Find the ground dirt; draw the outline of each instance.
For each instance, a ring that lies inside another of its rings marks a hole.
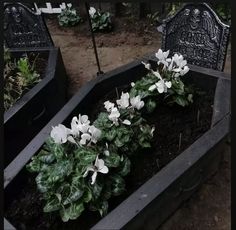
[[[202,185],[200,189],[171,216],[159,229],[164,230],[227,230],[231,229],[231,218],[230,214],[231,206],[231,202],[230,198],[231,194],[231,177],[230,173],[231,169],[231,157],[230,144],[228,144],[223,154],[223,158],[218,172]],[[121,18],[115,20],[114,32],[104,34],[98,33],[95,36],[101,68],[102,71],[106,72],[139,58],[146,54],[156,51],[161,47],[161,34],[157,32],[155,26],[151,26],[147,20],[133,20],[129,18]],[[48,18],[46,21],[51,35],[55,45],[60,47],[66,69],[69,79],[69,94],[72,95],[83,85],[90,80],[96,77],[97,69],[88,23],[86,21],[82,24],[74,28],[63,28],[59,27],[55,18]],[[225,68],[225,72],[231,73],[231,48],[229,45]]]

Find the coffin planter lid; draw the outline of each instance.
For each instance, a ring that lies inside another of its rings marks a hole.
[[[229,26],[223,23],[207,3],[192,3],[190,4],[186,4],[173,16],[163,21],[163,27],[162,50],[170,50],[171,54],[176,53],[181,53],[187,59],[188,63],[221,71],[223,71],[226,56],[229,37]]]

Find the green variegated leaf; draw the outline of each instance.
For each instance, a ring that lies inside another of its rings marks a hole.
[[[93,125],[98,128],[101,129],[110,128],[112,125],[109,119],[108,118],[108,113],[102,112],[98,115],[98,116],[96,120],[94,121]]]
[[[49,178],[48,176],[48,180],[50,183],[54,183],[58,181],[71,174],[71,173],[73,169],[73,165],[71,161],[67,160],[63,161],[61,161],[53,165],[53,166],[50,171]]]
[[[83,203],[75,203],[71,204],[68,208],[64,208],[60,210],[60,215],[64,223],[65,222],[66,222],[71,219],[72,220],[77,219],[81,214],[84,210],[84,206]]]
[[[92,185],[90,185],[90,188],[92,192],[93,196],[95,200],[98,199],[99,195],[100,196],[103,186],[102,184],[97,183],[97,181]]]
[[[104,136],[108,141],[112,141],[116,136],[116,129],[109,129],[104,135]]]
[[[74,158],[79,160],[79,165],[83,165],[87,166],[92,164],[95,160],[97,155],[97,153],[90,149],[80,148],[76,150],[75,149],[74,156],[76,157]]]
[[[30,163],[26,165],[27,170],[30,172],[39,172],[41,171],[42,163],[37,159],[39,158],[33,157],[31,162]]]
[[[100,204],[98,209],[101,216],[103,216],[107,214],[108,210],[108,203],[105,199],[105,201],[102,201],[101,204]]]
[[[75,186],[71,186],[70,188],[70,192],[68,196],[63,202],[63,205],[68,205],[66,204],[72,203],[76,201],[80,198],[81,198],[84,192],[85,191],[81,190],[83,189]]]
[[[108,168],[113,167],[118,167],[120,163],[120,156],[118,154],[114,153],[112,153],[110,152],[109,156],[107,156],[104,158],[105,164]]]
[[[184,97],[180,96],[176,96],[174,99],[175,102],[180,105],[184,107],[188,105],[188,102]]]
[[[90,189],[86,186],[84,190],[84,194],[83,195],[82,200],[87,203],[91,201],[92,199],[92,193]]]
[[[43,193],[47,192],[50,188],[50,183],[49,185],[47,178],[48,180],[48,176],[44,173],[39,173],[37,177],[35,179],[37,186],[38,190],[42,193]]]
[[[113,195],[116,196],[120,195],[121,194],[125,191],[125,182],[123,178],[119,175],[118,174],[114,174],[109,177],[109,178],[111,181],[111,187],[112,185],[111,190]]]
[[[51,212],[59,210],[61,206],[60,203],[60,199],[59,201],[58,197],[55,196],[47,202],[43,209],[44,212]]]
[[[119,148],[123,146],[124,144],[125,143],[121,142],[119,138],[116,138],[114,144],[115,142],[115,145]]]
[[[48,164],[52,163],[56,158],[55,157],[52,153],[49,153],[43,150],[40,152],[44,154],[40,154],[39,159],[41,162]]]
[[[152,113],[155,109],[157,105],[155,101],[152,99],[148,99],[146,103],[145,104],[146,108],[148,113]]]
[[[124,158],[122,162],[121,162],[119,167],[118,170],[119,170],[118,173],[122,176],[126,176],[130,171],[131,162],[130,161],[128,157],[124,156]]]

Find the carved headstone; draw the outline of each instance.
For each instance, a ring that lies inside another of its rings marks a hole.
[[[170,18],[164,20],[163,28],[162,49],[165,50],[170,50],[171,54],[177,53],[181,53],[185,57],[189,64],[191,64],[216,70],[223,71],[226,56],[227,48],[229,37],[229,26],[223,23],[215,13],[208,5],[204,3],[197,4],[191,3],[193,4],[187,4],[174,15]]]
[[[10,48],[31,47],[43,47],[54,46],[53,42],[51,38],[45,23],[41,15],[34,12],[27,7],[20,3],[4,3],[4,38],[6,46]]]

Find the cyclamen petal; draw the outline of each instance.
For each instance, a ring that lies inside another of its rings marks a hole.
[[[151,86],[150,86],[148,90],[151,91],[153,91],[157,88],[155,84]]]
[[[79,123],[84,124],[90,124],[90,122],[87,115],[80,115],[79,113]]]
[[[91,137],[89,134],[85,133],[81,135],[80,145],[81,143],[81,145],[85,145],[87,141],[88,141],[92,138]]]
[[[165,82],[165,84],[167,88],[171,88],[172,84],[171,81],[167,81],[169,82]]]
[[[68,141],[74,144],[77,144],[75,140],[72,136],[68,136],[67,139]]]
[[[122,123],[126,125],[131,125],[131,122],[130,121],[126,119],[126,121],[125,119]]]
[[[135,85],[135,83],[133,82],[131,82],[131,87],[134,87]]]
[[[157,89],[159,93],[163,93],[164,91],[164,85],[160,84],[157,88]]]
[[[98,171],[103,168],[105,164],[104,161],[105,160],[99,159],[98,160],[98,155],[95,162],[95,166],[98,170]]]
[[[113,122],[117,121],[118,117],[119,119],[120,114],[117,108],[115,108],[117,107],[113,108],[111,112],[108,116],[109,120],[113,121]]]
[[[133,108],[135,108],[139,110],[144,106],[144,102],[140,100],[142,99],[141,98],[140,95],[137,96],[130,99],[130,102]]]
[[[150,70],[151,69],[151,65],[148,63],[146,63],[142,61],[141,62],[144,66],[146,69]]]
[[[105,101],[104,104],[104,106],[109,113],[114,107],[114,103],[112,103],[109,101]]]
[[[67,135],[69,134],[70,130],[63,125],[61,124],[57,125],[59,126],[52,127],[52,129],[50,133],[51,138],[55,141],[54,142],[59,144],[66,143],[67,141]]]
[[[90,15],[93,19],[95,12],[96,14],[96,9],[94,7],[90,7],[89,12]]]
[[[89,132],[90,132],[92,136],[91,135],[91,140],[93,143],[97,143],[97,140],[100,138],[101,134],[101,130],[92,125],[91,127],[90,125]]]
[[[160,73],[157,71],[152,71],[153,74],[160,79],[162,79]]]
[[[189,67],[188,66],[184,66],[184,69],[180,71],[180,75],[182,76],[186,74],[189,70]]]
[[[103,166],[103,168],[99,170],[99,172],[104,174],[108,173],[109,170],[107,166]]]
[[[71,131],[74,136],[79,136],[80,132],[79,128],[78,127],[79,122],[78,124],[78,118],[77,117],[73,117],[71,123]]]
[[[95,183],[97,175],[97,171],[94,171],[93,175],[92,176],[92,180],[91,184],[93,185]]]

